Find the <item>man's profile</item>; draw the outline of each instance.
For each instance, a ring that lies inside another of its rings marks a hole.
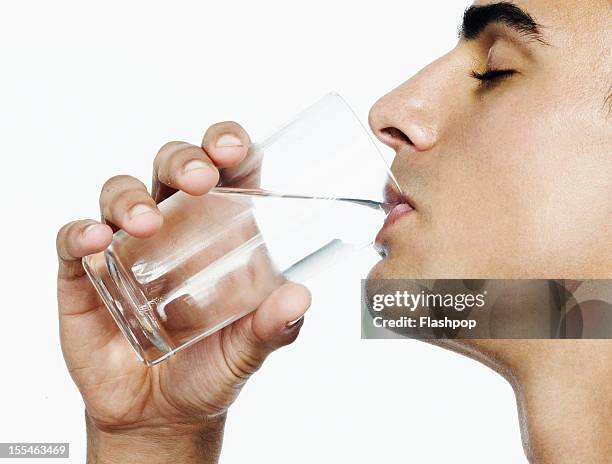
[[[501,2],[479,0],[465,11],[456,47],[376,102],[368,115],[374,135],[397,152],[392,169],[409,207],[378,235],[377,244],[383,259],[370,271],[369,279],[612,279],[612,4],[607,0],[521,0]],[[205,194],[223,178],[225,170],[244,161],[251,140],[245,130],[234,121],[211,125],[199,146],[177,141],[164,145],[155,158],[152,194],[137,178],[116,175],[104,184],[100,198],[102,222],[87,219],[73,222],[60,229],[57,244],[60,261],[58,284],[62,346],[68,367],[85,400],[90,462],[165,462],[170,454],[175,462],[216,462],[220,451],[226,412],[249,377],[260,367],[268,354],[296,339],[310,299],[307,289],[292,283],[280,288],[254,312],[170,360],[151,369],[137,363],[83,272],[80,257],[106,249],[117,227],[136,237],[151,237],[162,224],[156,204],[179,190],[195,195]],[[532,463],[607,463],[612,455],[612,346],[611,340],[481,340],[437,340],[432,342],[483,362],[508,379],[516,394],[525,453]]]

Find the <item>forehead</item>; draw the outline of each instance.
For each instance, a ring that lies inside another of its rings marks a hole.
[[[612,0],[513,0],[506,2],[515,5],[534,18],[541,27],[543,34],[551,38],[551,42],[555,42],[555,38],[559,40],[559,46],[567,45],[566,39],[576,46],[583,44],[592,47],[600,44],[607,48],[612,41]],[[474,0],[473,5],[479,6],[500,3],[496,0]]]

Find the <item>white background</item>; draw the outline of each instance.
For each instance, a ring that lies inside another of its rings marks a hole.
[[[332,89],[344,95],[365,122],[369,107],[377,98],[453,47],[465,1],[432,2],[248,1],[185,2],[123,1],[90,2],[57,0],[4,2],[0,8],[0,95],[2,182],[3,189],[0,346],[3,355],[0,394],[0,441],[59,441],[71,443],[71,462],[84,462],[85,439],[82,401],[64,366],[58,339],[55,288],[55,233],[62,224],[76,218],[96,217],[98,190],[106,178],[122,172],[149,181],[152,157],[165,141],[180,139],[198,143],[208,124],[229,118],[241,122],[256,139]],[[513,392],[500,377],[476,362],[417,341],[360,340],[359,274],[344,269],[332,271],[312,283],[316,298],[297,343],[275,354],[250,381],[229,413],[222,459],[224,463],[252,462],[509,463],[524,462]]]

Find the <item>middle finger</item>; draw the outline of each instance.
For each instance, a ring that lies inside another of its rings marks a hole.
[[[191,195],[201,195],[206,193],[219,182],[219,172],[202,148],[185,142],[171,142],[164,145],[159,151],[155,159],[154,165],[152,195],[156,202],[160,202],[178,190],[182,190]]]
[[[144,184],[136,178],[125,175],[120,175],[111,178],[104,185],[100,194],[100,207],[103,220],[116,230],[120,228],[124,230],[129,234],[136,237],[150,237],[162,226],[163,218],[153,199],[149,194]]]

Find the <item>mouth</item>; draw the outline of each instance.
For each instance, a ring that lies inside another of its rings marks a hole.
[[[411,213],[416,211],[413,205],[406,195],[399,191],[395,185],[388,183],[385,188],[384,192],[385,204],[384,208],[387,213],[387,216],[381,229],[378,233],[375,239],[375,248],[383,258],[387,256],[387,249],[385,237],[390,229],[403,217]]]

